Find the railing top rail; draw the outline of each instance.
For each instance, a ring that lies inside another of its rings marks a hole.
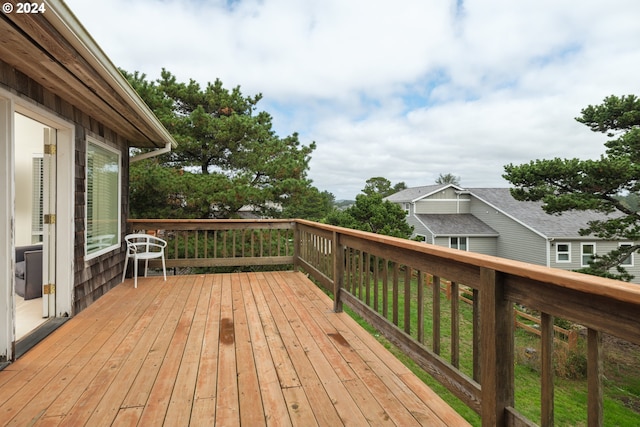
[[[640,285],[616,280],[548,267],[486,255],[427,244],[406,239],[393,237],[297,219],[296,222],[304,225],[383,244],[394,247],[411,251],[475,266],[487,268],[511,275],[551,284],[573,290],[606,297],[616,300],[640,305]]]
[[[296,220],[286,219],[128,219],[127,222],[133,224],[145,224],[149,223],[168,224],[214,224],[219,223],[258,224],[262,223],[266,224],[277,223],[292,223]]]

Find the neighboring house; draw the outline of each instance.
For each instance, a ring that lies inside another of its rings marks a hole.
[[[385,198],[402,206],[407,213],[407,222],[414,227],[414,235],[427,243],[486,254],[520,261],[568,270],[574,270],[586,267],[594,254],[603,254],[622,245],[630,245],[634,242],[605,241],[591,236],[581,236],[579,230],[585,228],[589,221],[605,218],[603,214],[591,211],[570,211],[557,216],[545,213],[541,203],[519,201],[513,198],[508,188],[473,188],[467,189],[450,184],[409,188]],[[632,254],[624,265],[635,277],[634,281],[640,283],[640,270],[635,261],[636,254]]]
[[[282,212],[282,206],[279,204],[271,202],[266,202],[265,206],[263,207],[255,205],[245,205],[241,207],[237,213],[240,219],[270,219],[274,217],[270,214],[273,212]]]
[[[14,299],[15,248],[31,244],[42,245],[43,265],[42,314],[48,318],[74,316],[120,282],[124,260],[123,238],[128,214],[128,170],[131,161],[165,152],[176,146],[176,142],[135,92],[61,0],[43,1],[40,13],[22,14],[14,12],[0,15],[0,177],[0,363],[14,358],[16,315]],[[151,149],[149,153],[130,159],[130,147]]]

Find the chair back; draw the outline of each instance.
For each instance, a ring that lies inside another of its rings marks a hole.
[[[125,236],[125,240],[127,244],[127,253],[132,256],[136,254],[149,253],[157,253],[161,255],[167,245],[167,242],[157,237],[147,234],[137,233],[135,234],[130,234]]]

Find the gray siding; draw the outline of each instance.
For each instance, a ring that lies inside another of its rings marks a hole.
[[[448,188],[437,192],[423,199],[419,200],[415,203],[415,214],[444,214],[465,213],[469,213],[469,206],[470,194],[458,194],[454,188]]]
[[[414,227],[413,236],[418,235],[425,236],[425,243],[433,243],[433,236],[431,232],[419,221],[413,216],[408,216],[407,219],[408,224]]]
[[[450,246],[449,241],[449,237],[436,237],[434,243],[436,245],[444,247],[448,247]]]
[[[499,232],[500,236],[497,239],[497,245],[496,256],[541,265],[547,265],[547,257],[546,240],[541,236],[481,201],[474,198],[471,203],[470,209],[472,214],[491,227]]]
[[[468,200],[442,199],[428,199],[416,202],[416,214],[447,214],[466,213],[470,213],[469,208],[470,204]]]
[[[464,195],[460,195],[456,192],[457,190],[453,188],[449,187],[437,192],[436,192],[428,197],[428,199],[433,199],[431,200],[440,199],[457,199],[458,197],[463,198],[469,198],[468,194]]]
[[[494,237],[472,237],[468,239],[469,243],[469,249],[470,251],[487,255],[497,256],[497,248],[498,238]]]
[[[582,252],[581,243],[591,243],[595,244],[596,250],[596,254],[605,254],[619,247],[619,242],[615,241],[587,240],[557,240],[552,243],[551,250],[551,259],[550,266],[556,268],[567,270],[577,270],[583,268],[581,261]],[[626,270],[631,274],[635,276],[633,282],[640,283],[640,260],[638,252],[632,255],[632,266],[625,266]],[[563,244],[570,244],[570,262],[557,262],[558,246]],[[610,271],[616,273],[615,268]],[[632,242],[625,242],[631,244]]]
[[[468,251],[482,254],[496,256],[497,250],[497,238],[493,237],[467,237]],[[450,247],[450,237],[441,236],[436,238],[434,244],[445,247]]]
[[[573,270],[581,268],[580,263],[580,252],[581,250],[579,241],[565,240],[557,240],[552,242],[550,250],[550,266],[556,268],[568,270]],[[563,261],[559,262],[557,261],[558,253],[558,248],[562,245],[569,245],[569,261]]]

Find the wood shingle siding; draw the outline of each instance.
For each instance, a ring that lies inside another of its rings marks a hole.
[[[121,251],[115,251],[85,262],[86,186],[86,136],[91,135],[120,151],[123,159],[122,172],[121,201],[122,205],[121,228],[123,234],[126,229],[126,221],[128,210],[128,142],[114,130],[75,107],[50,91],[28,76],[0,60],[0,84],[2,88],[32,102],[66,120],[75,124],[75,163],[74,228],[74,267],[73,314],[78,313],[120,282],[124,255]]]
[[[98,137],[110,146],[118,148],[122,155],[121,203],[122,207],[121,222],[121,241],[125,233],[128,210],[128,165],[129,167],[127,143],[115,133],[94,120],[86,120],[93,127],[89,129],[76,125],[76,195],[75,204],[76,208],[75,227],[74,276],[75,287],[73,308],[75,313],[83,310],[109,290],[120,283],[124,258],[124,252],[116,250],[89,260],[85,261],[86,189],[86,159],[87,135]]]

